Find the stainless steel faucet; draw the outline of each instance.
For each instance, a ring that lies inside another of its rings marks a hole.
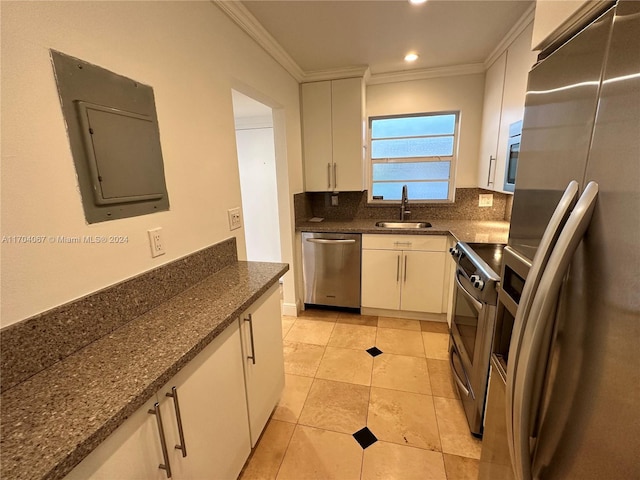
[[[411,213],[409,209],[408,211],[408,188],[406,184],[402,186],[402,190],[401,209],[400,220],[402,221],[407,220]]]

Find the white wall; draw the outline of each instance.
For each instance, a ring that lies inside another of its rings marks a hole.
[[[236,135],[241,186],[247,259],[253,261],[280,262],[281,258],[276,173],[276,164],[274,144],[274,132],[272,127],[240,129],[236,130]]]
[[[484,89],[484,73],[474,74],[367,86],[366,100],[368,117],[383,115],[460,110],[459,146],[456,179],[456,187],[475,187],[477,175],[477,154],[479,147]]]
[[[128,243],[116,245],[11,244],[1,243],[2,326],[12,323],[107,286],[236,235],[240,258],[244,258],[244,230],[228,230],[227,210],[241,203],[231,88],[247,92],[274,108],[274,119],[281,128],[275,145],[285,169],[278,171],[279,181],[289,189],[280,192],[283,260],[292,266],[293,226],[292,194],[302,191],[302,175],[298,85],[294,79],[210,2],[2,2],[2,98],[1,235],[26,235],[127,235]],[[154,87],[171,210],[155,214],[89,225],[85,222],[74,168],[49,56],[50,47]],[[151,259],[146,230],[162,226],[168,254]],[[293,272],[285,275],[285,302],[295,303]]]

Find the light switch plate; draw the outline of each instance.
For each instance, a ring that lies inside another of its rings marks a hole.
[[[242,227],[242,218],[241,211],[240,207],[236,207],[228,210],[229,226],[230,230],[234,230]]]
[[[492,207],[493,203],[493,194],[480,194],[479,197],[479,201],[478,206],[481,207]]]

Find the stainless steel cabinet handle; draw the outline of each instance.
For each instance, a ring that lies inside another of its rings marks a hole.
[[[405,253],[404,260],[404,281],[406,284],[407,278],[407,257]]]
[[[356,240],[352,239],[325,239],[311,238],[307,238],[306,241],[311,243],[326,244],[349,244],[356,243]]]
[[[332,188],[331,187],[331,165],[329,162],[327,165],[328,185],[328,189]]]
[[[249,317],[244,319],[245,322],[249,322],[250,333],[251,355],[247,356],[247,358],[252,360],[252,362],[255,366],[256,362],[255,353],[254,339],[253,330],[252,313],[247,316]]]
[[[180,444],[175,445],[175,449],[179,449],[182,453],[182,458],[187,456],[186,446],[183,429],[180,410],[177,389],[174,385],[171,390],[171,392],[166,392],[166,397],[169,397],[173,399],[174,406],[177,422]]]
[[[337,165],[335,162],[333,165],[333,179],[334,189],[337,189]]]
[[[164,460],[164,464],[159,464],[159,468],[165,470],[167,478],[171,478],[172,475],[170,465],[166,441],[164,433],[163,424],[160,410],[158,401],[156,402],[153,409],[149,409],[148,413],[156,416],[157,423],[161,445]]]
[[[471,391],[467,388],[468,382],[465,384],[458,374],[456,369],[454,363],[453,357],[456,352],[454,347],[452,344],[449,357],[451,369],[454,374],[454,378],[456,382],[461,389],[465,396],[470,397],[475,399],[475,397]],[[465,376],[466,378],[466,373]]]
[[[399,242],[397,241],[393,243],[395,244],[393,245],[398,246],[406,246],[410,247],[412,246],[412,242]]]
[[[400,276],[400,255],[398,255],[397,258],[397,277],[396,281],[399,282]]]
[[[487,181],[487,187],[495,182],[491,181],[491,169],[492,165],[496,159],[496,157],[491,155],[490,157],[489,164],[488,174]]]

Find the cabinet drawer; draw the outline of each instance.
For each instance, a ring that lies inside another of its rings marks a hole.
[[[369,249],[396,250],[411,250],[434,251],[446,251],[447,243],[447,236],[441,235],[401,235],[376,234],[372,235],[362,235],[362,249]]]

